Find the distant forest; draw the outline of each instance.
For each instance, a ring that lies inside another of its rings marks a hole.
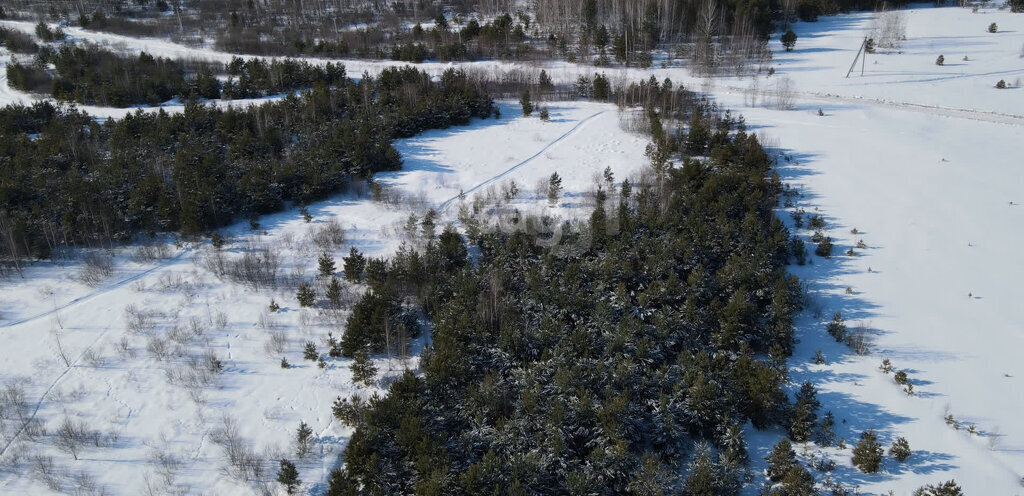
[[[182,113],[138,113],[100,123],[83,112],[47,103],[0,108],[0,259],[17,260],[49,256],[52,251],[64,246],[99,245],[128,240],[137,233],[167,231],[197,234],[239,219],[279,210],[287,202],[310,202],[343,188],[352,181],[371,177],[374,172],[399,169],[402,161],[391,141],[426,130],[464,124],[472,118],[488,118],[497,112],[490,97],[460,71],[449,70],[436,83],[425,73],[409,67],[387,69],[376,77],[336,80],[334,88],[317,82],[311,90],[260,106],[223,110],[189,100]]]
[[[384,58],[415,62],[424,60],[517,59],[568,59],[608,66],[613,63],[646,66],[652,64],[652,49],[669,49],[673,56],[692,60],[711,70],[736,58],[765,58],[765,42],[776,24],[799,19],[811,21],[820,16],[849,10],[902,6],[906,1],[850,0],[536,0],[533,9],[522,10],[514,0],[397,1],[315,0],[300,2],[285,0],[155,0],[59,0],[43,3],[27,0],[7,0],[4,16],[28,19],[63,20],[86,28],[137,36],[161,35],[190,44],[213,39],[218,49],[237,53],[267,55]]]
[[[42,47],[31,62],[11,62],[6,67],[8,82],[12,87],[25,91],[49,94],[59,100],[83,104],[123,107],[145,104],[158,105],[174,98],[184,99],[193,98],[220,99],[255,98],[311,88],[315,83],[333,87],[345,84],[346,73],[343,65],[329,62],[321,66],[293,59],[264,60],[235,58],[227,64],[188,62],[153,56],[144,52],[138,55],[121,55],[96,45],[65,44],[54,49]],[[228,76],[225,82],[217,78],[222,75]]]

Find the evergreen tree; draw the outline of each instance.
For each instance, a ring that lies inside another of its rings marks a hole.
[[[548,200],[549,206],[553,207],[557,205],[562,188],[562,180],[556,172],[551,175],[548,182],[547,198]]]
[[[542,122],[548,122],[550,119],[550,114],[548,109],[546,106],[541,108],[539,117]]]
[[[685,489],[687,496],[715,496],[719,494],[717,484],[717,479],[712,462],[706,451],[701,451],[691,465]]]
[[[277,481],[286,487],[287,494],[294,494],[297,488],[301,483],[298,472],[294,463],[283,458],[280,462],[280,467],[277,474]]]
[[[852,462],[857,468],[866,473],[875,473],[880,469],[884,454],[884,450],[881,445],[877,442],[877,436],[874,430],[869,429],[861,434],[861,439],[853,450]]]
[[[354,382],[362,384],[368,387],[373,385],[377,371],[365,347],[356,351],[351,368]]]
[[[820,407],[820,403],[816,398],[816,392],[812,384],[809,381],[804,383],[797,395],[796,402],[793,411],[789,432],[790,436],[794,441],[803,442],[809,440],[814,431],[817,418],[816,411]]]
[[[327,286],[325,295],[330,304],[333,308],[338,308],[341,306],[342,290],[340,282],[336,277],[331,277],[331,279]]]
[[[824,258],[830,258],[833,247],[831,237],[824,237],[818,244],[815,250],[816,254]]]
[[[791,51],[794,49],[797,38],[797,34],[791,30],[793,29],[788,29],[781,37],[781,42],[787,52]]]
[[[787,473],[781,482],[782,495],[787,496],[816,496],[817,492],[814,486],[815,481],[812,475],[806,468],[799,464],[795,464]]]
[[[817,441],[821,445],[825,447],[829,447],[833,445],[835,441],[834,425],[835,425],[834,417],[831,411],[825,412],[825,414],[819,427]]]
[[[300,421],[300,424],[296,432],[296,453],[299,458],[303,458],[311,451],[313,440],[313,431],[304,421]]]
[[[299,285],[296,296],[301,307],[311,307],[315,302],[316,295],[314,288],[309,284],[304,282]]]
[[[524,117],[528,117],[533,113],[534,108],[529,90],[527,90],[522,93],[520,101],[521,106]]]
[[[351,247],[349,256],[343,258],[344,266],[345,279],[352,282],[360,282],[367,265],[367,262],[363,254],[360,253],[355,247]]]
[[[316,346],[313,342],[307,341],[304,346],[304,359],[314,361],[318,359],[319,355]]]
[[[914,491],[913,496],[963,496],[963,492],[959,485],[953,479],[945,482],[934,485],[931,484],[923,486]]]
[[[847,331],[844,319],[842,317],[840,312],[835,312],[832,321],[827,326],[827,333],[831,336],[838,342],[843,342],[846,337]]]
[[[538,80],[538,84],[539,88],[543,91],[549,91],[553,90],[554,86],[552,81],[550,77],[546,71],[542,69],[539,76]]]
[[[792,468],[797,467],[796,454],[788,439],[784,438],[775,444],[769,455],[766,457],[767,463],[767,475],[768,479],[774,482],[781,482],[786,476]]]
[[[894,441],[889,452],[891,456],[899,462],[905,462],[912,454],[912,452],[908,442],[903,436]]]
[[[318,266],[319,272],[322,277],[329,277],[333,275],[336,270],[336,266],[335,261],[332,255],[324,251],[318,258]]]

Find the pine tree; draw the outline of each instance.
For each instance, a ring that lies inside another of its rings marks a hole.
[[[342,355],[342,351],[340,346],[340,342],[330,333],[328,335],[328,344],[329,348],[328,355],[332,358],[340,358]]]
[[[539,116],[541,121],[544,122],[548,122],[550,119],[550,114],[548,109],[546,106],[541,108]]]
[[[808,381],[803,384],[798,394],[791,421],[789,432],[794,441],[803,442],[809,440],[814,430],[817,418],[816,411],[820,406],[820,402],[816,399],[816,392],[812,384]]]
[[[825,258],[830,258],[833,247],[831,237],[826,237],[821,240],[815,250],[815,253],[819,256]]]
[[[853,455],[852,460],[853,464],[863,472],[868,473],[875,473],[880,469],[884,453],[884,449],[877,441],[877,436],[873,430],[869,429],[861,434],[861,439],[853,450]]]
[[[344,266],[345,279],[352,282],[358,282],[362,279],[367,263],[366,258],[355,247],[351,247],[349,256],[343,258]]]
[[[733,423],[728,426],[722,438],[722,446],[720,452],[720,457],[723,465],[729,469],[749,465],[749,455],[747,446],[740,425]]]
[[[766,459],[768,464],[767,471],[768,479],[774,482],[780,482],[793,467],[797,465],[796,455],[789,440],[784,438],[775,444],[772,450]]]
[[[834,425],[835,425],[834,417],[831,411],[828,411],[824,416],[818,430],[817,443],[825,447],[829,447],[833,445],[835,441]]]
[[[341,305],[341,298],[342,298],[340,281],[335,277],[331,277],[331,279],[327,286],[325,295],[329,302],[333,308],[339,308]]]
[[[716,482],[716,477],[713,464],[706,451],[699,453],[690,468],[688,477],[686,483],[685,491],[688,496],[714,496],[718,494]]]
[[[905,462],[912,454],[912,452],[908,442],[904,437],[900,437],[892,444],[889,452],[891,456],[899,462]]]
[[[375,376],[377,372],[376,368],[370,359],[367,351],[364,347],[355,352],[354,360],[351,366],[351,370],[353,375],[353,381],[364,385],[368,387],[374,383]]]
[[[313,431],[304,421],[300,421],[300,424],[296,432],[296,453],[299,458],[305,457],[311,450],[313,439]]]
[[[797,35],[791,30],[793,29],[788,29],[781,37],[781,42],[787,52],[791,51],[794,49],[797,39]]]
[[[277,474],[277,481],[286,487],[287,494],[294,494],[297,488],[301,483],[298,472],[295,466],[291,461],[284,459],[280,460],[280,467]]]
[[[538,80],[538,84],[539,88],[543,91],[551,91],[554,87],[553,83],[550,77],[546,71],[542,69],[539,76]]]
[[[319,355],[316,346],[313,342],[307,341],[304,346],[304,359],[314,361],[318,359]]]
[[[523,115],[528,118],[533,112],[534,108],[529,90],[527,90],[522,93],[521,97],[520,102],[522,109]]]
[[[301,307],[310,307],[314,304],[316,296],[315,291],[312,286],[304,282],[299,285],[296,296]]]
[[[335,261],[332,255],[324,251],[318,258],[318,264],[319,272],[322,277],[329,277],[333,275],[336,269]]]
[[[846,326],[840,312],[835,312],[832,321],[827,326],[827,333],[831,336],[838,342],[843,342],[846,336]]]
[[[914,491],[913,496],[963,496],[963,492],[959,485],[953,479],[945,482],[934,485],[929,484],[921,487]]]
[[[559,196],[562,189],[562,180],[557,173],[552,173],[549,180],[547,195],[549,206],[553,207],[557,205]]]
[[[813,477],[807,469],[797,463],[789,470],[781,482],[784,496],[815,496],[817,492],[814,487],[815,482]]]

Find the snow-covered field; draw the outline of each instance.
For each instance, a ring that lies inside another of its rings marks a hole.
[[[921,485],[955,478],[968,494],[1024,494],[1024,365],[1019,357],[1024,346],[1024,266],[1016,256],[1024,228],[1024,176],[1018,139],[1024,135],[1024,88],[1013,88],[1024,75],[1024,15],[1000,10],[921,7],[903,12],[907,35],[900,48],[869,55],[864,69],[844,78],[863,37],[871,32],[872,14],[857,13],[796,24],[796,50],[786,53],[774,38],[774,77],[699,79],[680,68],[605,70],[617,82],[657,76],[708,90],[725,106],[746,115],[748,126],[780,150],[779,175],[801,194],[780,215],[790,223],[789,209],[823,214],[836,247],[830,260],[811,255],[814,264],[792,269],[807,283],[810,304],[798,325],[799,344],[791,363],[793,385],[811,379],[824,406],[836,415],[836,436],[846,438],[847,449],[805,447],[797,452],[829,454],[839,465],[830,477],[871,494],[908,494]],[[5,452],[26,453],[21,468],[1,473],[0,494],[43,493],[28,453],[51,454],[59,470],[87,471],[117,495],[171,480],[189,493],[248,494],[254,490],[225,474],[223,452],[212,435],[231,415],[256,454],[272,459],[289,450],[299,420],[307,421],[321,440],[314,453],[299,464],[307,488],[316,494],[349,432],[331,421],[330,401],[353,392],[347,360],[330,361],[325,370],[301,358],[304,341],[322,342],[331,327],[324,315],[298,309],[291,291],[252,290],[216,279],[195,257],[210,247],[185,244],[158,261],[133,261],[130,248],[118,254],[115,273],[95,288],[76,281],[79,264],[32,266],[23,279],[0,282],[0,332],[4,337],[3,381],[32,377],[24,387],[26,404],[53,432],[65,416],[76,416],[117,439],[81,451],[78,461],[44,443],[4,430]],[[521,118],[516,105],[502,104],[502,120],[429,133],[397,143],[406,163],[404,171],[382,176],[383,184],[455,217],[459,191],[474,195],[513,179],[521,187],[520,209],[543,209],[535,184],[557,170],[567,189],[558,213],[572,216],[599,172],[609,165],[620,179],[644,166],[644,139],[621,130],[614,106],[553,102],[551,123]],[[411,212],[403,207],[384,207],[350,193],[310,207],[315,222],[306,225],[295,210],[262,219],[261,236],[240,225],[227,230],[235,240],[224,249],[235,256],[250,242],[280,246],[284,273],[314,275],[317,250],[304,241],[308,232],[335,218],[346,231],[346,242],[332,250],[338,260],[352,245],[373,256],[391,254],[403,240],[398,227]],[[186,369],[187,358],[154,359],[149,335],[166,335],[173,328],[202,330],[180,338],[194,355],[213,349],[226,366],[216,383],[198,389],[169,383],[167,370]],[[882,474],[863,474],[850,467],[850,445],[866,429],[876,428],[884,445],[904,435],[915,452],[906,465],[887,460]],[[69,28],[71,36],[167,56],[226,60],[230,55],[153,40],[135,40]],[[824,323],[840,310],[850,328],[863,327],[875,338],[870,355],[860,357],[825,334]],[[129,332],[124,316],[127,305],[154,312],[152,331]],[[884,357],[908,374],[916,395],[910,396],[877,368]],[[751,433],[750,440],[755,469],[782,432]],[[263,349],[275,330],[285,330],[290,370],[279,368],[280,355]],[[594,69],[561,63],[546,66],[556,81],[570,81]],[[773,109],[783,77],[792,82],[793,110]],[[379,70],[390,62],[345,61],[350,74]],[[0,103],[26,98],[0,82]],[[523,66],[491,62],[469,65],[497,72]],[[282,305],[282,312],[266,316],[271,297]],[[820,348],[828,363],[816,366],[810,359]],[[181,463],[161,463],[156,453],[169,453]],[[435,74],[450,66],[434,63],[422,67]],[[960,423],[957,431],[942,419],[948,412]],[[64,367],[56,337],[73,366]],[[386,359],[378,358],[378,369],[389,369]],[[993,88],[1001,78],[1012,88]],[[1000,32],[986,32],[993,21]]]

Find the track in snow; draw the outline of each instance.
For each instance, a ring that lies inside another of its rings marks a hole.
[[[960,118],[993,123],[1012,125],[1024,125],[1024,116],[1020,115],[947,107],[932,106],[920,104],[879,99],[807,92],[797,92],[792,94],[793,98],[799,100],[811,100],[857,104],[877,106],[891,109],[912,111],[945,117]],[[779,97],[779,92],[772,90],[757,90],[753,92],[760,97]],[[734,86],[728,86],[726,90],[750,95],[752,90]]]
[[[51,310],[18,320],[1,324],[0,329],[15,327],[27,323],[35,321],[48,316],[53,315],[63,310],[102,295],[119,288],[169,266],[180,259],[187,253],[191,251],[191,248],[186,248],[176,255],[151,268],[116,282],[112,283],[92,292],[72,300],[62,305]]]
[[[444,201],[438,207],[438,212],[443,212],[454,202],[462,196],[472,193],[492,183],[525,166],[576,132],[590,121],[607,112],[608,111],[601,111],[583,119],[577,123],[574,127],[548,144],[538,152],[510,168],[462,192],[463,193]]]

